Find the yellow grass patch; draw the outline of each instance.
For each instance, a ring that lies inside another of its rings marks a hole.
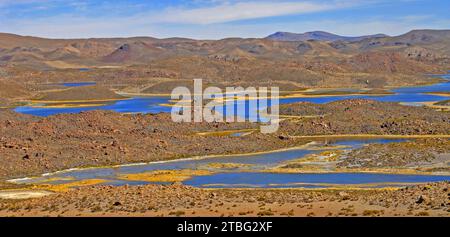
[[[424,102],[420,103],[428,107],[441,111],[450,111],[450,106],[446,105],[438,105],[439,101],[435,101],[433,102]]]
[[[317,92],[318,94],[313,94],[317,91],[309,90],[307,90],[300,93],[289,94],[285,95],[280,95],[276,98],[280,99],[299,98],[320,98],[324,97],[347,96],[358,96],[362,95],[367,96],[384,96],[394,94],[394,93],[386,91],[387,92],[373,93],[369,92],[371,91],[351,92],[347,92],[349,93],[343,92],[344,93],[323,92],[321,93]],[[271,99],[275,97],[269,96],[264,97],[260,96],[259,97],[249,96],[245,96],[237,95],[239,96],[220,98],[214,100],[219,103],[225,102],[240,101],[248,100],[267,99]]]
[[[99,184],[107,182],[105,181],[107,180],[97,179],[89,179],[87,180],[83,180],[77,181],[61,184],[54,184],[56,185],[46,184],[35,185],[34,184],[33,189],[39,189],[52,191],[57,192],[66,192],[75,187],[90,186]]]
[[[151,97],[171,97],[171,94],[169,93],[137,93],[131,92],[117,91],[116,93],[123,96],[134,97],[134,96]]]
[[[159,170],[150,172],[134,174],[127,174],[119,175],[119,179],[125,180],[136,181],[159,182],[179,182],[187,180],[194,176],[200,176],[209,175],[213,173],[213,172],[205,170],[192,170],[186,169],[184,170]]]
[[[188,106],[176,104],[165,103],[161,103],[160,105],[159,103],[159,106],[166,107],[172,107],[183,108]]]
[[[87,66],[78,64],[69,63],[62,61],[57,60],[55,61],[45,61],[45,65],[46,64],[51,67],[61,69],[73,69],[84,68],[88,68]]]
[[[450,97],[450,92],[428,92],[430,93],[425,93],[428,94],[433,95],[446,97]]]
[[[103,106],[107,104],[97,104],[93,103],[95,104],[68,104],[50,105],[33,105],[30,107],[37,108],[81,108],[96,107]]]
[[[131,98],[115,98],[113,99],[99,99],[81,100],[31,100],[28,102],[35,103],[43,103],[47,104],[56,103],[80,103],[99,102],[107,102],[112,101],[127,100]]]
[[[219,131],[205,132],[201,132],[197,133],[197,135],[204,136],[223,136],[230,135],[235,133],[239,133],[252,132],[259,130],[257,129],[241,129],[239,130],[231,130]]]

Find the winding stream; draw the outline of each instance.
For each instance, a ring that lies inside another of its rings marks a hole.
[[[403,186],[411,184],[427,182],[450,180],[450,176],[440,175],[415,175],[368,173],[293,173],[271,172],[270,169],[294,160],[301,159],[310,154],[316,154],[333,147],[338,147],[345,150],[354,149],[370,143],[387,143],[405,141],[401,139],[373,139],[361,140],[339,140],[325,146],[316,142],[303,147],[258,154],[222,156],[214,156],[203,158],[197,158],[121,166],[105,168],[75,169],[48,174],[38,177],[12,180],[16,183],[37,184],[62,184],[85,180],[105,180],[104,184],[115,185],[138,185],[152,183],[169,183],[171,182],[157,181],[151,182],[143,180],[127,180],[124,176],[132,174],[144,174],[157,171],[206,170],[211,173],[205,175],[193,175],[182,182],[185,184],[205,188],[286,188],[290,187],[317,188],[331,187],[341,185],[348,185],[362,187],[374,187]],[[219,165],[234,164],[233,168]]]

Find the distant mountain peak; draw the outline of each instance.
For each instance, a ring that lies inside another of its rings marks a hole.
[[[281,32],[277,32],[266,37],[268,39],[278,41],[305,41],[309,40],[326,41],[346,41],[353,42],[363,40],[369,38],[378,38],[387,37],[387,35],[381,34],[362,36],[351,37],[347,36],[342,36],[323,31],[313,31],[311,32],[301,33]]]

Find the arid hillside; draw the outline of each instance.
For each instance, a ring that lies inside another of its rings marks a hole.
[[[293,37],[293,40],[286,41],[284,37],[269,37],[265,39],[252,39],[232,38],[220,40],[196,40],[179,38],[159,39],[148,37],[97,39],[75,39],[65,40],[28,37],[9,34],[0,34],[0,63],[5,64],[12,64],[27,65],[36,68],[74,68],[95,66],[116,65],[144,64],[158,60],[180,57],[205,57],[212,61],[237,62],[243,60],[253,60],[257,59],[299,61],[305,64],[311,63],[323,65],[331,64],[336,67],[346,67],[360,63],[364,64],[363,57],[381,57],[382,61],[386,63],[385,67],[375,68],[374,70],[392,69],[391,63],[399,72],[407,72],[420,64],[420,68],[426,71],[438,69],[427,64],[431,62],[435,65],[448,62],[450,51],[450,31],[415,30],[400,36],[392,37],[381,35],[354,37],[341,37],[324,32],[319,36],[326,34],[322,37],[315,37],[307,35],[303,37]],[[397,64],[402,65],[410,64],[412,60],[419,62],[408,67],[395,67]],[[379,51],[387,52],[380,55]]]
[[[439,80],[424,76],[428,74],[446,73],[449,68],[450,52],[450,30],[415,30],[403,35],[393,37],[381,35],[354,37],[342,37],[324,32],[286,39],[282,37],[254,38],[230,38],[219,40],[197,40],[181,38],[158,39],[149,37],[81,39],[48,39],[0,33],[0,77],[10,84],[17,83],[29,93],[40,92],[49,88],[41,85],[65,82],[91,81],[109,88],[134,93],[170,93],[174,85],[185,84],[189,80],[196,78],[203,78],[206,84],[222,87],[227,86],[278,86],[282,90],[297,91],[306,88],[389,88],[403,86],[429,84]],[[15,98],[7,95],[3,98]]]

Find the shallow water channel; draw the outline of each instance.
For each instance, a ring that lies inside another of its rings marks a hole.
[[[377,187],[402,186],[419,183],[450,180],[450,176],[438,175],[415,175],[368,173],[293,173],[273,172],[269,170],[290,161],[301,159],[310,154],[319,153],[334,147],[342,150],[354,149],[370,143],[387,143],[405,141],[401,139],[347,139],[324,143],[316,142],[303,147],[257,154],[221,156],[213,156],[202,158],[197,158],[121,166],[105,168],[76,169],[48,174],[38,177],[14,180],[17,183],[40,184],[61,184],[84,180],[100,179],[106,181],[102,184],[117,185],[135,185],[153,183],[170,183],[168,182],[153,182],[142,180],[127,180],[122,177],[132,174],[143,174],[158,171],[168,171],[197,170],[208,171],[208,174],[196,175],[194,171],[192,176],[182,181],[184,184],[197,187],[210,188],[284,188],[292,187],[319,188],[347,185],[362,187]]]

